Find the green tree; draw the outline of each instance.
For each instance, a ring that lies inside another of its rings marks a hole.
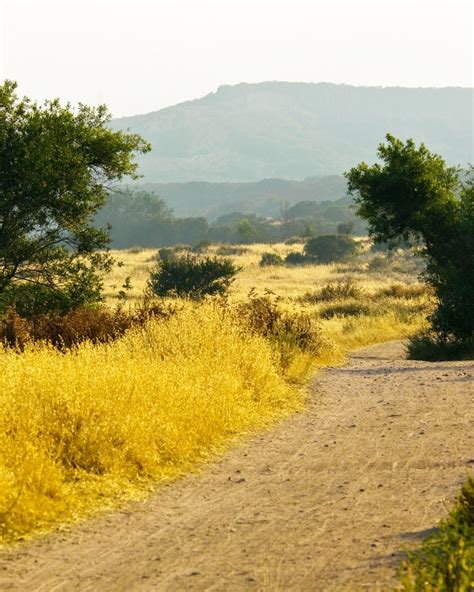
[[[354,227],[354,223],[351,221],[347,222],[342,222],[337,225],[337,234],[340,235],[350,235],[353,233]]]
[[[242,243],[249,243],[256,238],[257,233],[256,227],[246,218],[243,218],[239,223],[237,227],[237,231],[239,238]]]
[[[431,318],[433,328],[441,341],[471,341],[474,335],[474,190],[472,168],[461,181],[457,167],[448,167],[442,157],[432,153],[422,143],[418,148],[411,139],[404,142],[387,134],[387,143],[379,145],[378,154],[381,162],[371,166],[363,162],[346,173],[349,189],[358,204],[358,214],[368,221],[370,234],[378,241],[393,243],[403,240],[418,244],[427,262],[426,280],[434,287],[439,303],[436,311]]]
[[[105,204],[108,190],[113,182],[125,176],[136,177],[136,165],[133,161],[133,153],[149,151],[150,147],[139,135],[112,131],[107,125],[110,117],[105,106],[94,108],[80,104],[76,110],[68,104],[63,106],[55,99],[41,105],[16,95],[16,83],[6,80],[0,90],[0,310],[14,301],[22,313],[31,314],[51,309],[66,309],[99,299],[102,285],[101,276],[111,267],[111,257],[105,252],[100,252],[108,243],[107,230],[93,227],[92,220],[95,212]]]

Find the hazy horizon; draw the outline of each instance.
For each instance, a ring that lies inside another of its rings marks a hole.
[[[296,0],[238,0],[138,0],[97,0],[5,0],[0,4],[1,34],[0,75],[19,82],[19,92],[39,101],[54,97],[74,103],[107,104],[115,118],[147,113],[208,95],[221,86],[271,81],[344,84],[358,86],[422,88],[473,87],[473,7],[469,1],[393,0]]]

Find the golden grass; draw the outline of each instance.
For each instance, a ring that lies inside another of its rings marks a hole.
[[[234,255],[230,257],[241,270],[231,288],[230,295],[232,300],[245,300],[252,288],[262,291],[268,288],[283,298],[298,298],[306,292],[332,281],[353,280],[369,292],[373,292],[397,282],[412,284],[417,282],[416,275],[404,274],[392,271],[371,274],[367,273],[367,262],[362,259],[351,264],[312,265],[297,267],[287,267],[283,266],[262,268],[258,265],[263,252],[273,252],[283,257],[293,251],[302,251],[302,244],[287,245],[280,243],[270,245],[264,244],[240,245],[247,251],[242,255]],[[112,255],[122,262],[122,266],[116,266],[112,273],[106,278],[104,294],[109,303],[114,303],[119,289],[127,277],[131,277],[132,289],[127,293],[131,302],[141,298],[146,285],[150,269],[156,264],[157,249],[133,249],[112,251]],[[219,246],[211,246],[205,254],[214,255]]]
[[[420,331],[430,299],[422,295],[407,302],[400,298],[386,298],[363,315],[346,317],[336,316],[320,321],[324,338],[332,345],[322,348],[318,357],[297,351],[283,372],[277,346],[244,330],[230,309],[208,303],[201,305],[186,303],[180,312],[167,321],[152,322],[144,329],[131,330],[125,337],[109,345],[83,344],[65,355],[46,345],[31,345],[21,355],[5,348],[0,354],[0,541],[9,541],[60,522],[71,521],[125,497],[142,492],[151,484],[183,474],[234,440],[238,435],[270,425],[273,421],[303,407],[304,391],[300,385],[314,368],[340,363],[346,351],[376,342],[404,338]],[[344,266],[323,266],[259,268],[261,252],[273,250],[281,254],[298,249],[301,245],[252,245],[244,255],[231,257],[242,268],[230,294],[231,303],[245,301],[251,288],[272,290],[279,298],[279,305],[289,311],[304,311],[318,318],[327,303],[304,303],[300,296],[333,280],[356,280],[368,295],[401,280],[399,273],[364,274],[365,262]],[[127,276],[132,277],[131,303],[141,297],[156,249],[115,253],[124,262],[107,281],[107,302],[115,304],[114,295]],[[416,282],[415,276],[404,276],[409,284]]]
[[[280,243],[269,245],[265,244],[239,245],[247,251],[241,255],[230,257],[241,269],[230,291],[230,300],[236,302],[246,301],[251,289],[261,293],[268,289],[280,298],[280,306],[287,310],[303,311],[318,316],[326,303],[310,304],[301,301],[302,296],[332,282],[350,281],[363,290],[362,302],[381,290],[397,284],[415,286],[419,281],[416,273],[402,273],[399,269],[403,264],[379,273],[368,273],[367,269],[370,255],[362,257],[350,264],[313,265],[292,267],[281,266],[260,268],[259,262],[263,252],[273,252],[283,257],[292,251],[302,251],[302,244],[287,245]],[[369,315],[347,318],[338,317],[321,321],[324,335],[333,340],[341,351],[346,352],[357,347],[389,340],[407,338],[426,327],[426,313],[432,304],[429,296],[421,295],[408,303],[398,297],[382,299],[378,310]],[[131,303],[143,296],[149,271],[155,263],[156,249],[113,251],[115,257],[123,262],[123,267],[116,267],[110,279],[113,285],[120,285],[127,276],[131,277],[133,288],[128,295]],[[113,292],[109,289],[105,292],[109,303],[115,303]],[[211,245],[207,254],[214,255],[219,247]]]
[[[74,519],[104,502],[104,498],[118,491],[137,492],[144,483],[175,476],[191,469],[194,464],[220,448],[231,438],[252,429],[261,428],[276,418],[289,413],[301,406],[303,393],[287,383],[279,370],[277,355],[264,339],[247,333],[228,315],[209,305],[189,306],[167,322],[152,322],[143,330],[134,330],[111,345],[82,344],[76,351],[63,354],[45,345],[30,346],[22,355],[6,350],[0,354],[0,531],[2,540],[9,540],[57,521]]]

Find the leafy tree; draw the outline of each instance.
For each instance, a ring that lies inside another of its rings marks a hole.
[[[426,280],[434,287],[439,303],[435,314],[431,317],[433,328],[441,341],[468,341],[474,339],[474,177],[472,169],[461,182],[458,168],[447,166],[441,156],[432,153],[422,144],[417,148],[412,139],[403,142],[387,134],[387,142],[379,146],[378,153],[381,163],[370,166],[363,162],[346,173],[349,189],[353,193],[358,204],[358,213],[368,221],[370,233],[376,241],[395,242],[401,239],[419,245],[427,263]]]
[[[342,222],[338,224],[337,229],[337,234],[340,235],[351,235],[354,229],[354,224],[351,220],[350,222]]]
[[[256,237],[257,233],[256,227],[248,219],[244,219],[239,222],[237,229],[238,235],[242,243],[249,243]]]
[[[132,158],[134,152],[147,152],[151,147],[138,135],[111,131],[107,125],[110,117],[105,106],[92,108],[82,104],[74,111],[69,104],[62,106],[58,100],[46,101],[43,106],[15,94],[16,83],[7,80],[0,89],[0,309],[13,302],[26,314],[52,309],[64,309],[100,299],[101,277],[111,266],[111,256],[97,250],[106,247],[108,238],[106,230],[94,228],[92,224],[93,215],[105,203],[108,189],[112,182],[126,175],[136,177],[136,166]]]
[[[308,240],[305,245],[304,250],[306,257],[310,259],[314,259],[319,263],[323,264],[340,261],[348,258],[356,253],[356,243],[352,238],[342,235],[324,235]]]
[[[200,299],[207,295],[225,294],[239,270],[230,259],[214,257],[199,258],[190,254],[180,257],[172,257],[163,259],[151,273],[148,282],[148,287],[152,294],[162,297],[168,296],[187,297],[195,299]]]

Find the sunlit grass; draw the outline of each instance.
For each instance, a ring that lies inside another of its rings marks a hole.
[[[0,354],[0,534],[5,541],[60,520],[71,519],[97,506],[103,498],[117,490],[128,491],[139,490],[143,484],[176,476],[222,447],[226,441],[249,430],[263,427],[275,419],[296,410],[302,403],[302,390],[288,383],[280,369],[277,354],[263,338],[245,332],[230,314],[225,314],[212,305],[188,306],[167,322],[151,322],[144,330],[133,330],[111,345],[92,346],[86,343],[65,354],[45,345],[33,345],[20,354],[8,349]]]
[[[344,280],[355,281],[370,293],[395,283],[412,284],[418,282],[416,273],[400,272],[400,266],[393,265],[392,269],[382,270],[378,273],[369,273],[367,269],[370,255],[365,255],[348,264],[312,265],[291,267],[281,266],[263,268],[258,265],[263,252],[273,252],[284,257],[290,252],[303,250],[303,244],[289,245],[280,243],[270,245],[262,244],[240,245],[246,252],[241,255],[229,256],[241,269],[230,291],[231,300],[244,300],[252,288],[262,291],[268,288],[283,298],[296,298],[329,282]],[[116,302],[117,292],[127,277],[131,278],[132,288],[128,293],[128,300],[132,302],[137,299],[141,298],[145,289],[150,269],[156,264],[157,249],[133,249],[129,250],[112,251],[112,255],[122,262],[122,266],[116,266],[106,280],[104,293],[109,303]],[[220,247],[213,245],[208,250],[208,254],[214,255]]]
[[[261,268],[259,263],[262,252],[273,250],[283,256],[302,245],[251,245],[244,254],[231,257],[242,269],[233,285],[228,303],[180,304],[181,311],[167,320],[150,322],[144,329],[134,329],[112,344],[95,346],[86,343],[64,354],[47,345],[33,344],[20,354],[8,349],[0,351],[0,536],[5,542],[61,522],[74,520],[125,497],[143,493],[148,486],[189,471],[243,434],[269,426],[276,420],[303,407],[305,395],[304,383],[314,370],[343,362],[346,352],[373,343],[409,337],[425,326],[425,316],[431,305],[430,296],[416,290],[406,298],[400,288],[380,296],[380,290],[401,282],[414,286],[417,281],[416,275],[405,270],[401,261],[380,273],[369,273],[367,258],[342,265]],[[318,324],[322,342],[315,352],[295,349],[290,341],[273,342],[251,332],[235,312],[239,303],[246,302],[251,289],[261,294],[270,289],[279,308],[290,315],[303,312]],[[150,269],[155,263],[156,250],[133,250],[114,253],[123,262],[107,280],[107,304],[116,305],[116,292],[129,275],[133,285],[126,302],[132,305],[142,297]],[[357,288],[351,299],[337,298],[329,302],[302,298],[333,281],[353,282]]]

